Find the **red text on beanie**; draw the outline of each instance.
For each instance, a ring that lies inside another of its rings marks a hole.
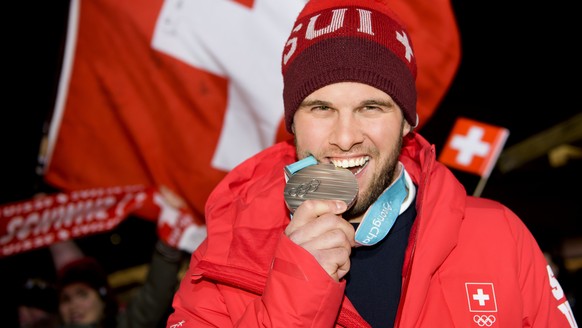
[[[387,5],[378,0],[357,1],[353,0],[310,0],[298,16],[290,36],[285,45],[282,60],[282,70],[284,85],[283,96],[284,100],[286,129],[291,133],[294,114],[303,100],[311,93],[324,86],[339,82],[358,82],[370,85],[385,92],[392,97],[402,110],[404,117],[412,127],[417,126],[416,102],[417,96],[415,84],[416,74],[416,61],[407,31]]]

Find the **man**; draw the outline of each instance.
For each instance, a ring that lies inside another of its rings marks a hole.
[[[294,141],[277,144],[249,159],[230,172],[209,197],[206,208],[208,238],[193,254],[190,266],[173,301],[174,312],[168,320],[168,327],[474,327],[575,327],[576,323],[563,292],[532,235],[516,215],[499,203],[469,196],[450,171],[435,160],[435,148],[413,130],[417,124],[415,79],[417,63],[405,28],[385,5],[378,1],[310,0],[299,15],[284,50],[282,61],[286,128],[294,135]],[[349,169],[357,181],[353,184],[334,175]],[[352,189],[358,193],[355,202],[344,196]],[[305,174],[313,168],[326,173],[320,176]],[[329,184],[343,186],[319,194]],[[293,182],[302,173],[304,180]]]

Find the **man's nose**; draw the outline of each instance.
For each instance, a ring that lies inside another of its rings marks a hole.
[[[350,114],[342,114],[338,115],[337,119],[334,125],[330,138],[330,143],[336,145],[342,150],[347,151],[351,149],[354,145],[362,143],[364,134],[358,121],[354,116]]]

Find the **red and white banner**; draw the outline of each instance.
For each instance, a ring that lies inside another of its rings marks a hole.
[[[43,195],[27,201],[4,204],[0,208],[0,258],[6,256],[44,247],[58,242],[90,235],[111,230],[131,213],[140,208],[151,198],[153,191],[139,185],[133,186],[116,187],[74,191],[69,193],[58,193],[51,195]]]
[[[469,119],[461,117],[456,122],[439,157],[439,161],[450,167],[471,173],[479,175],[484,178],[488,178],[509,135],[509,130],[505,128]]]
[[[203,240],[206,236],[205,226],[196,224],[192,217],[165,187],[159,192],[153,188],[147,188],[141,185],[91,189],[40,195],[30,200],[10,203],[0,206],[0,258],[52,245],[59,242],[114,230],[127,216],[146,210],[157,221],[157,237],[170,246],[189,252],[193,251]]]
[[[228,171],[248,157],[280,140],[291,137],[283,129],[282,82],[280,64],[283,45],[305,0],[204,0],[192,1],[170,0],[121,1],[113,0],[72,0],[65,54],[57,99],[48,137],[44,178],[50,185],[65,191],[123,185],[167,186],[185,200],[197,223],[204,224],[204,208],[207,196]],[[419,91],[418,111],[421,126],[429,119],[452,81],[460,61],[460,42],[450,0],[391,1],[395,10],[408,26],[416,51],[418,70],[417,84]]]

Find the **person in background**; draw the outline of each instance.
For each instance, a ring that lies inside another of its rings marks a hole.
[[[213,191],[206,203],[207,238],[192,255],[190,265],[173,300],[173,310],[166,327],[577,327],[569,303],[534,237],[517,215],[497,201],[469,196],[450,170],[436,160],[436,149],[414,129],[418,125],[415,51],[411,40],[405,26],[382,0],[309,0],[297,18],[282,55],[283,93],[286,128],[295,138],[267,148],[233,169]],[[496,105],[495,91],[493,87],[487,100]]]
[[[159,194],[155,194],[155,201],[162,209],[157,231],[158,236],[145,281],[131,297],[126,304],[119,301],[108,281],[108,275],[97,259],[85,255],[72,239],[49,246],[57,273],[57,283],[59,295],[59,310],[63,327],[115,327],[119,328],[132,327],[157,327],[164,323],[171,308],[171,301],[179,281],[178,277],[185,255],[192,253],[192,238],[199,239],[196,234],[188,234],[193,223],[192,217],[182,212],[185,206],[183,199],[166,187],[161,185]],[[171,222],[176,226],[168,226]]]
[[[85,256],[68,263],[57,273],[57,284],[59,296],[59,311],[63,327],[156,327],[165,319],[178,283],[178,276],[183,256],[183,251],[170,247],[158,239],[146,279],[144,283],[131,298],[126,305],[120,303],[108,280],[108,276],[101,264],[93,257]]]
[[[26,280],[19,292],[17,302],[18,320],[20,328],[49,328],[58,327],[59,319],[57,304],[58,304],[57,291],[54,285],[47,279],[39,277],[31,277]]]
[[[47,328],[58,327],[61,322],[58,309],[59,300],[56,286],[55,285],[54,277],[40,277],[36,275],[32,275],[25,280],[21,289],[18,294],[17,306],[19,327],[24,328],[26,327],[31,328],[37,327],[42,328]],[[71,239],[53,244],[49,247],[52,263],[56,271],[60,270],[67,264],[83,257],[84,255],[78,246]],[[39,193],[37,197],[43,195]]]
[[[73,261],[64,266],[58,274],[58,279],[57,284],[59,291],[59,310],[64,327],[80,327],[84,326],[91,327],[117,327],[117,317],[119,310],[119,304],[109,284],[107,274],[97,260],[91,257],[84,257]]]

